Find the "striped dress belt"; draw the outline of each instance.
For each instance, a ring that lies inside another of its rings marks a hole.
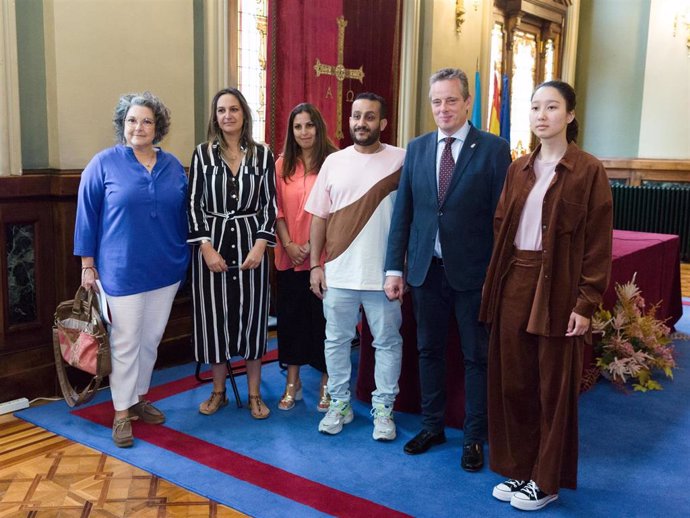
[[[248,218],[251,217],[256,216],[259,212],[249,213],[219,213],[207,211],[206,213],[207,217],[212,217],[224,219]]]

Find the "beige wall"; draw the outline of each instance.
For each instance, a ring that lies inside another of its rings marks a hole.
[[[482,78],[486,77],[486,70],[488,70],[489,48],[483,49],[482,45],[489,45],[488,41],[482,42],[481,34],[490,34],[489,18],[492,3],[485,0],[464,0],[465,11],[464,20],[460,34],[456,33],[455,16],[455,2],[444,0],[422,0],[420,55],[418,101],[418,134],[433,130],[435,126],[428,101],[428,78],[436,70],[446,67],[454,67],[463,69],[469,77],[471,94],[475,91],[474,78],[478,59]],[[486,88],[481,97],[486,97]],[[486,113],[483,105],[482,114]]]
[[[690,29],[679,21],[674,38],[673,32],[674,18],[677,13],[690,13],[690,0],[652,0],[650,12],[639,143],[639,158],[671,158],[686,159],[690,158],[690,50],[687,46]]]
[[[162,146],[186,163],[194,146],[194,81],[193,6],[191,0],[46,0],[44,5],[47,99],[50,167],[62,169],[82,168],[96,152],[114,143],[111,119],[114,106],[122,93],[149,90],[162,98],[172,113],[172,127]]]

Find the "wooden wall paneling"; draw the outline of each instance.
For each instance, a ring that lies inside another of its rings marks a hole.
[[[51,213],[49,204],[35,201],[28,203],[4,203],[0,213],[0,224],[2,228],[2,247],[3,265],[0,274],[3,278],[2,302],[3,306],[3,330],[5,341],[0,346],[3,350],[39,345],[51,331],[54,310],[55,290],[54,273],[52,267],[54,263],[54,236]],[[7,233],[9,229],[18,225],[25,226],[33,229],[33,276],[36,314],[32,321],[13,323],[10,317],[10,288],[8,284],[8,264]]]
[[[3,202],[0,211],[0,264],[0,308],[0,374],[1,400],[37,394],[52,395],[54,391],[54,367],[51,349],[45,346],[51,342],[55,294],[54,271],[54,235],[49,202],[35,200],[30,202]],[[8,230],[19,225],[33,229],[33,306],[35,312],[29,321],[17,321],[11,316],[8,255]]]
[[[7,353],[0,353],[0,402],[8,401],[22,397],[28,398],[62,396],[58,387],[53,357],[52,345],[45,344],[41,347],[30,348]]]
[[[603,158],[601,160],[607,170],[609,178],[614,179],[625,180],[626,184],[634,186],[640,186],[644,181],[690,183],[690,160],[656,159]]]
[[[81,281],[81,263],[80,258],[73,256],[74,234],[78,188],[80,179],[79,171],[53,175],[51,179],[51,195],[53,199],[52,208],[56,242],[55,269],[56,291],[56,301],[68,300],[72,298]]]
[[[190,294],[188,284],[183,285],[174,302],[168,324],[159,347],[158,356],[156,366],[160,367],[189,362],[194,360],[194,354],[191,339],[193,326],[192,315],[192,303]]]
[[[52,322],[55,308],[60,301],[71,299],[80,283],[80,258],[73,256],[73,238],[79,180],[81,171],[26,171],[22,177],[0,177],[0,402],[21,397],[51,396],[59,394],[54,367],[52,347]],[[37,316],[32,322],[10,325],[8,321],[8,310],[6,224],[31,224],[34,230],[36,300]],[[184,287],[175,301],[159,351],[158,367],[193,360],[191,341],[192,320],[191,303],[188,289]],[[78,386],[83,386],[88,377],[70,367],[70,379]]]
[[[80,171],[70,171],[60,174],[51,170],[38,172],[26,171],[22,177],[0,178],[0,225],[2,232],[0,239],[0,349],[0,402],[20,397],[53,396],[59,394],[55,372],[52,348],[52,324],[55,307],[59,301],[72,298],[80,281],[79,259],[72,256],[74,218]],[[24,221],[32,221],[35,229],[35,276],[38,317],[34,323],[10,326],[7,320],[7,258],[5,229],[8,224],[20,223]],[[73,380],[78,384],[81,380],[77,372]]]
[[[52,207],[55,232],[55,264],[54,262],[56,300],[60,301],[71,299],[81,282],[81,259],[73,254],[74,240],[74,228],[76,212],[76,200],[64,200],[60,199],[55,202]]]

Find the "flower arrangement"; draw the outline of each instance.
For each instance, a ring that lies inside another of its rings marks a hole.
[[[661,370],[667,378],[673,379],[673,370],[676,366],[673,343],[669,337],[670,329],[661,321],[655,318],[657,304],[645,310],[645,302],[635,281],[636,273],[630,282],[621,285],[616,283],[615,290],[618,297],[612,313],[600,307],[592,319],[593,334],[601,334],[601,338],[594,346],[596,364],[604,376],[622,385],[632,379],[634,391],[662,390],[661,384],[652,377],[655,371]]]

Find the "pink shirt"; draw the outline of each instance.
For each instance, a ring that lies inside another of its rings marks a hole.
[[[324,266],[328,287],[357,290],[382,290],[385,278],[384,267],[387,240],[400,176],[406,150],[383,143],[378,151],[373,153],[361,153],[351,146],[327,156],[305,207],[307,211],[326,220],[326,262]]]
[[[302,245],[309,241],[309,234],[312,215],[303,209],[317,178],[316,174],[304,175],[304,164],[298,160],[294,175],[286,180],[282,175],[283,159],[281,155],[276,162],[276,185],[277,219],[284,219],[290,238],[295,244]],[[309,270],[309,253],[303,263],[294,267],[283,245],[280,243],[275,246],[275,265],[278,270],[283,271],[293,268],[297,271]]]
[[[536,251],[542,250],[542,214],[544,198],[556,175],[555,168],[559,161],[545,162],[539,159],[535,159],[534,163],[535,183],[526,200],[520,219],[514,243],[517,249]]]

